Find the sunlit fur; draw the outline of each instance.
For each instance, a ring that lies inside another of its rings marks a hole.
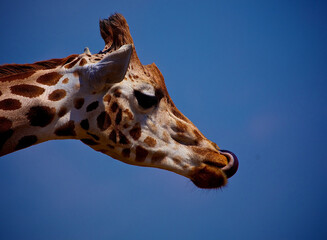
[[[96,150],[129,164],[160,168],[174,172],[189,178],[200,188],[217,188],[223,186],[227,183],[227,177],[221,169],[228,164],[227,158],[221,154],[217,145],[205,138],[201,132],[175,106],[167,91],[163,76],[155,64],[142,65],[138,58],[133,41],[126,21],[122,15],[116,14],[107,19],[100,21],[100,29],[101,35],[105,42],[105,47],[100,53],[92,55],[88,50],[79,55],[73,55],[63,59],[57,59],[30,64],[16,65],[5,65],[0,68],[0,156],[46,141],[56,139],[78,139]],[[142,95],[154,100],[151,104],[140,105]]]

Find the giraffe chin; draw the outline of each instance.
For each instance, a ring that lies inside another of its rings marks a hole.
[[[192,175],[191,180],[196,186],[200,188],[207,189],[219,188],[225,186],[227,183],[227,178],[225,174],[218,168],[213,166],[205,165],[204,164],[195,169]]]
[[[220,169],[219,164],[215,164],[211,162],[205,162],[200,166],[195,169],[192,174],[190,179],[197,187],[205,189],[210,189],[224,187],[227,183],[227,179],[233,176],[237,172],[239,163],[238,164],[238,159],[235,154],[227,150],[219,150],[220,154],[224,155],[228,159],[228,164]]]

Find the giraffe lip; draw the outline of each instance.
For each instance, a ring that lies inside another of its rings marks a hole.
[[[225,165],[218,162],[215,162],[206,160],[204,161],[203,162],[203,163],[210,166],[220,168],[218,169],[223,169],[221,168],[225,167]]]
[[[224,165],[218,162],[214,161],[206,160],[202,162],[205,163],[197,167],[196,167],[190,176],[191,181],[199,188],[208,189],[218,188],[222,187],[227,184],[227,179],[233,176],[237,172],[238,166],[238,160],[235,154],[227,150],[219,150],[220,154],[224,155],[228,161],[227,165]]]
[[[228,160],[228,164],[222,168],[221,169],[225,174],[227,178],[229,178],[233,176],[237,171],[238,169],[239,163],[238,159],[235,154],[230,151],[226,150],[219,150],[222,155],[226,156]]]

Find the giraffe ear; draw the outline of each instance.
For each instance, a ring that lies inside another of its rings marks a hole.
[[[94,89],[94,90],[99,91],[103,89],[107,84],[112,84],[117,83],[123,80],[129,65],[130,60],[133,48],[131,43],[126,45],[124,45],[115,51],[110,53],[106,56],[99,62],[95,64],[90,66],[88,70],[88,76],[90,79],[90,83]]]
[[[105,78],[107,83],[111,83],[109,84],[116,83],[122,81],[126,73],[127,69],[128,68],[133,48],[131,43],[126,45],[124,45],[117,50],[111,53],[104,57],[101,61],[96,64],[98,69],[97,70],[97,75]]]

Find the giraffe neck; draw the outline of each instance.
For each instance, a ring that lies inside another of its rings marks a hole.
[[[40,70],[30,73],[22,73],[10,78],[1,78],[0,101],[0,156],[28,147],[35,144],[55,139],[72,139],[76,138],[78,129],[76,128],[75,123],[79,117],[77,110],[81,109],[85,103],[85,99],[79,98],[80,86],[80,81],[77,73],[65,71],[61,68],[47,70]]]

